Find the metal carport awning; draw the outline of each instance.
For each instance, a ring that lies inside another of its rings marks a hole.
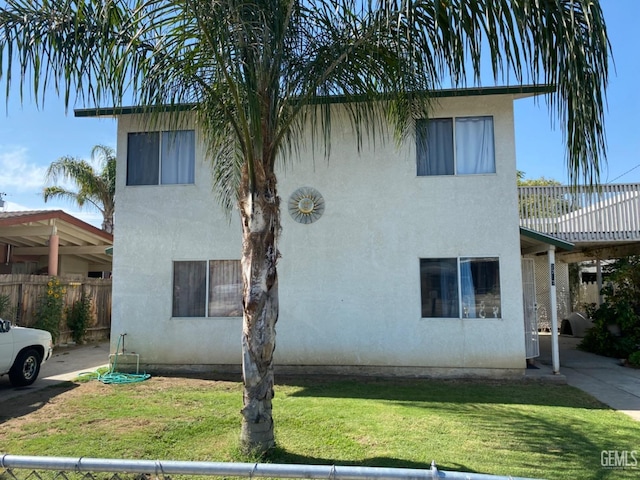
[[[574,248],[574,244],[559,239],[524,227],[520,227],[520,233],[521,255],[537,255],[546,253],[548,258],[550,285],[549,292],[550,297],[552,348],[552,368],[554,374],[558,374],[560,366],[559,359],[558,324],[557,309],[557,299],[555,275],[555,257],[556,249],[566,251],[572,251]]]
[[[543,253],[548,251],[549,246],[553,246],[554,248],[568,252],[574,250],[575,246],[574,244],[557,238],[550,235],[535,231],[524,227],[520,227],[520,235],[521,253],[522,255]]]

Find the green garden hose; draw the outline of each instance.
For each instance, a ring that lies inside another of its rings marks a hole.
[[[113,357],[114,359],[107,373],[101,373],[100,371],[83,373],[78,376],[90,376],[105,384],[118,384],[137,383],[148,379],[152,376],[146,373],[140,374],[133,374],[118,372],[116,371],[118,354],[117,353],[120,348],[120,343],[124,336],[125,335],[120,335],[116,349],[116,353]],[[124,352],[124,346],[123,348],[123,354]]]

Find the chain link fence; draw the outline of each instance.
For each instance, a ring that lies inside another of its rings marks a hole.
[[[0,479],[3,480],[151,480],[151,476],[142,474],[132,475],[120,474],[116,473],[112,474],[103,474],[87,472],[51,471],[42,470],[38,471],[34,470],[6,469],[0,471]],[[168,476],[164,477],[155,477],[159,480],[175,480]]]
[[[253,463],[238,463],[136,460],[85,458],[44,457],[5,455],[0,458],[0,480],[174,480],[199,476],[216,476],[226,478],[263,478],[280,479],[291,478],[317,480],[431,480],[436,479],[465,480],[535,480],[519,477],[499,476],[476,473],[445,471],[439,470],[433,461],[429,469],[420,469],[350,466]]]

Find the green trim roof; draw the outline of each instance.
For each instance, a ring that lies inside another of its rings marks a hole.
[[[455,89],[443,89],[430,92],[431,98],[442,98],[495,95],[533,96],[534,95],[554,93],[555,89],[554,85],[542,84],[540,85],[498,86],[492,87],[479,87]],[[183,112],[196,109],[196,104],[192,103],[186,104],[166,105],[151,107],[135,106],[77,109],[74,110],[74,117],[87,117],[116,116],[147,113],[170,112]],[[348,101],[346,97],[338,95],[324,98],[328,103],[345,103]],[[323,101],[319,98],[316,102]]]
[[[184,112],[194,110],[197,104],[178,104],[176,105],[172,105],[148,107],[137,106],[115,107],[81,109],[74,109],[74,117],[90,117],[113,116],[117,116],[146,113],[179,112]]]
[[[564,241],[552,236],[523,227],[520,227],[520,235],[525,237],[548,245],[552,245],[558,248],[562,249],[566,251],[571,251],[574,249],[575,245],[572,243]]]

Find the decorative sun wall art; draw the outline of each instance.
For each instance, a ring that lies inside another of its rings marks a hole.
[[[309,224],[318,220],[323,214],[325,207],[325,203],[321,194],[315,189],[311,187],[300,187],[290,195],[288,202],[288,209],[291,216],[296,222],[304,224]]]

